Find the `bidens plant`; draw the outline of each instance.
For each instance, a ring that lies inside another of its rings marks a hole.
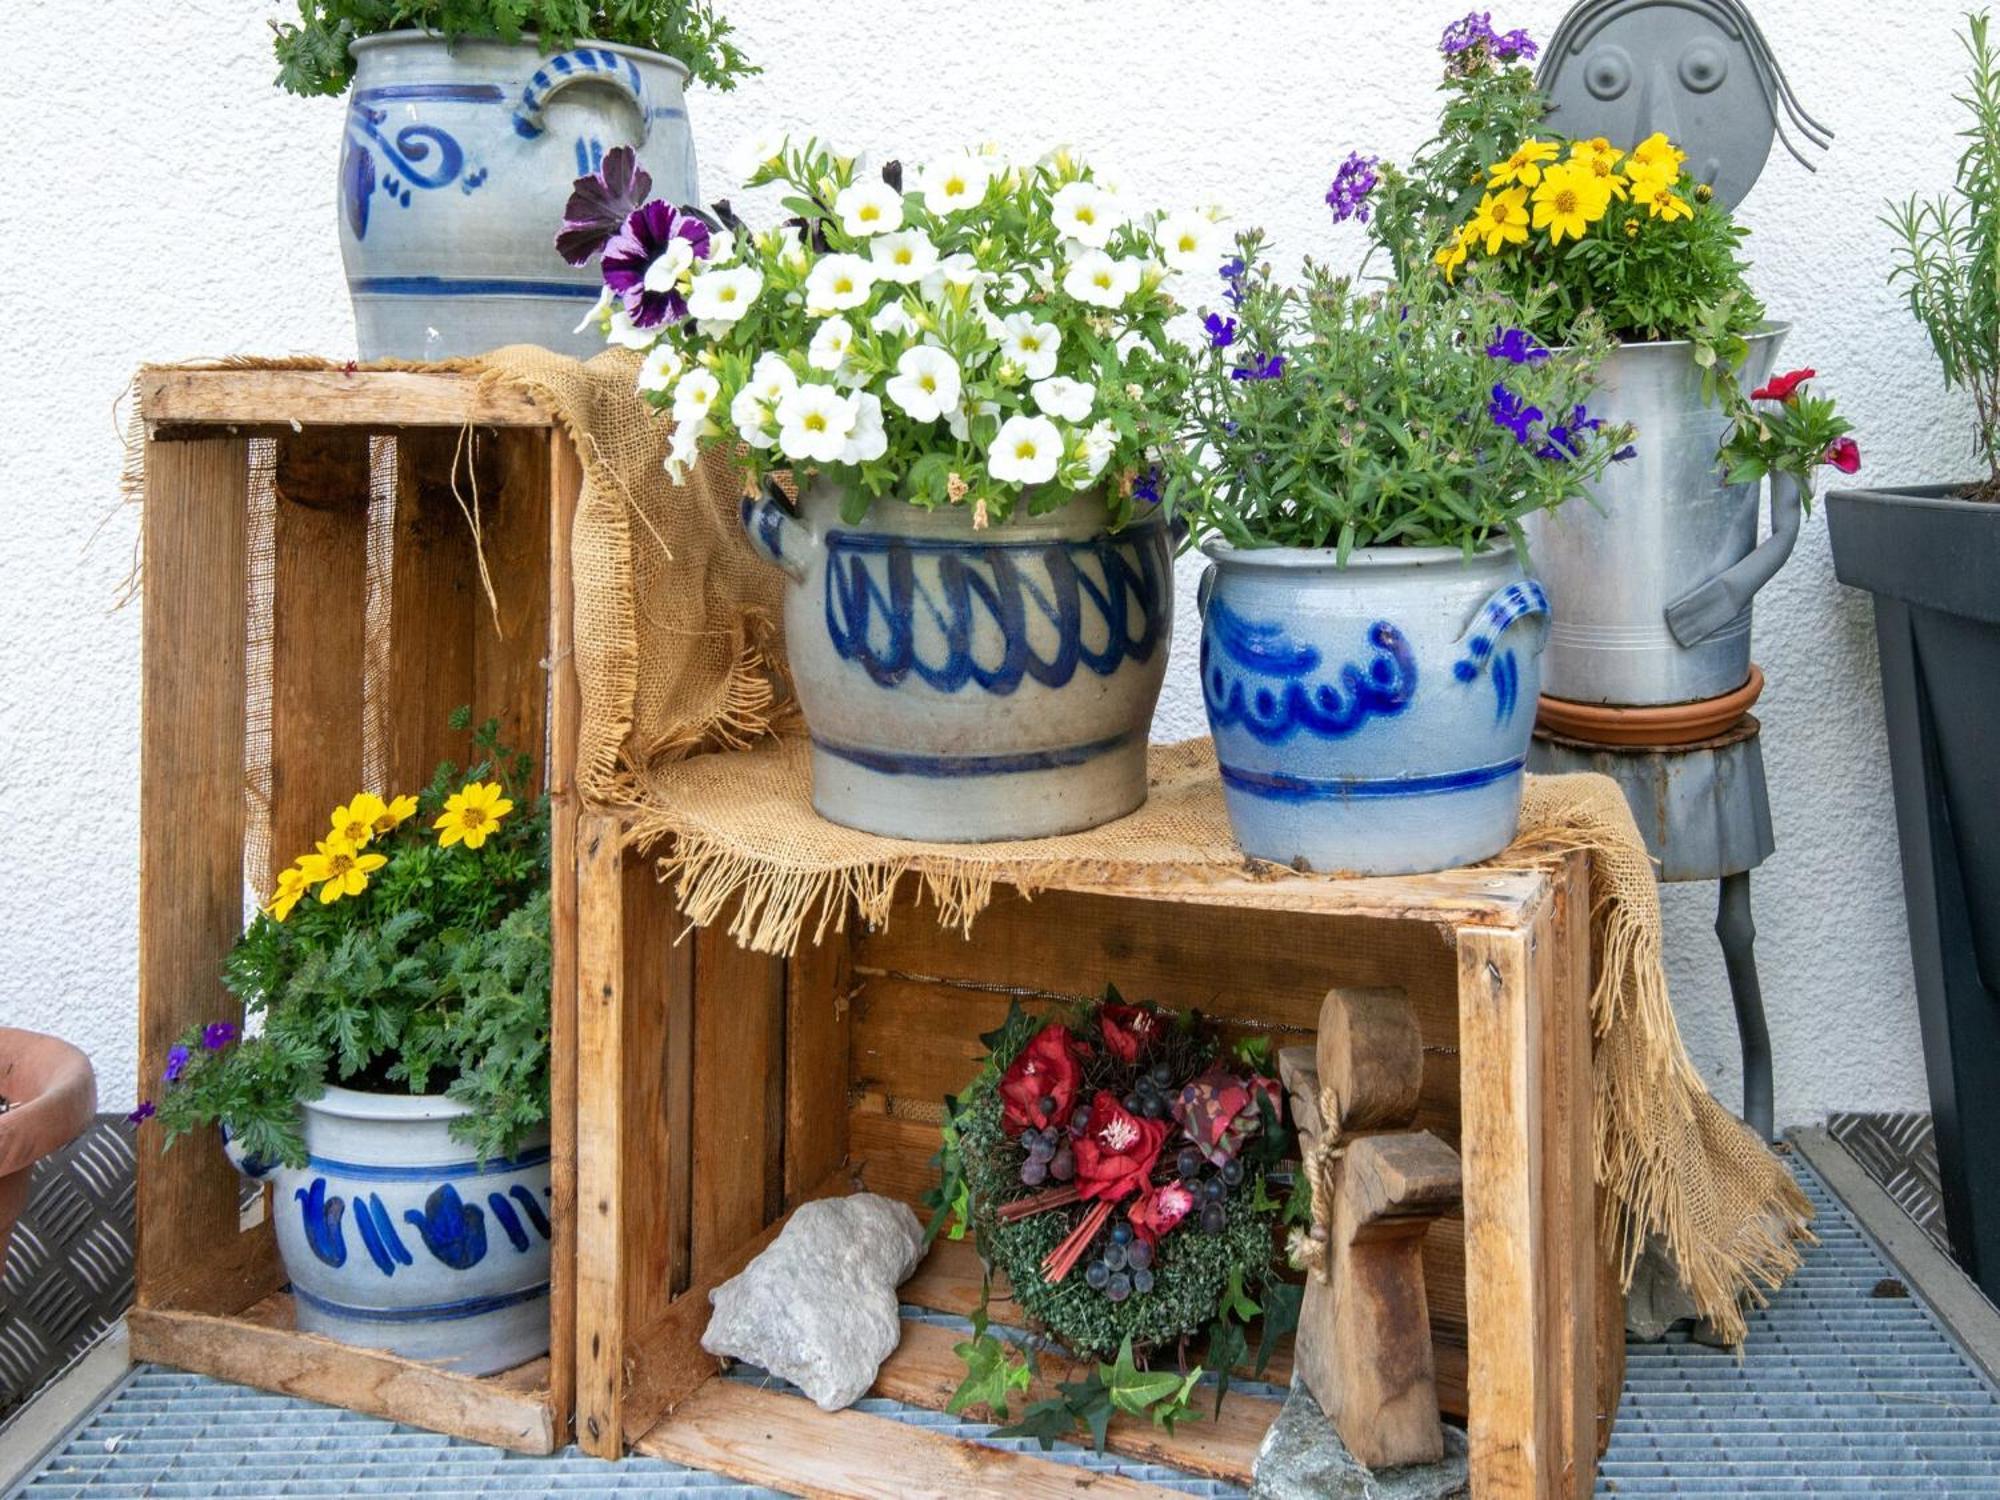
[[[137,1119],[157,1113],[170,1141],[198,1127],[221,1124],[248,1157],[303,1167],[306,1157],[297,1104],[331,1084],[382,1092],[443,1093],[471,1108],[451,1129],[487,1157],[509,1154],[548,1118],[550,939],[548,807],[546,797],[527,799],[532,763],[499,747],[495,721],[473,736],[482,758],[464,773],[444,764],[422,793],[385,798],[363,791],[332,811],[326,833],[288,868],[225,962],[224,983],[263,1024],[251,1037],[226,1020],[190,1029],[169,1052],[159,1101],[140,1104]]]
[[[780,184],[792,222],[755,234],[719,209],[720,226],[675,205],[644,201],[650,185],[625,154],[611,153],[599,174],[579,180],[557,247],[575,264],[601,254],[605,288],[596,316],[611,341],[646,351],[638,386],[675,424],[668,469],[681,476],[703,447],[743,444],[752,481],[775,469],[824,474],[844,488],[850,521],[885,497],[927,507],[966,506],[979,523],[1056,509],[1080,492],[1103,488],[1120,523],[1133,512],[1133,479],[1172,430],[1187,361],[1166,330],[1178,307],[1167,288],[1174,272],[1213,267],[1217,232],[1209,214],[1134,208],[1068,151],[1022,167],[981,152],[931,162],[907,177],[896,164],[875,175],[818,143],[761,143],[748,185]]]

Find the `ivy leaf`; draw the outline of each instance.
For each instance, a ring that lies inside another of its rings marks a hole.
[[[1171,1435],[1177,1422],[1183,1420],[1200,1420],[1200,1412],[1193,1407],[1191,1396],[1204,1372],[1202,1366],[1197,1366],[1184,1376],[1171,1396],[1154,1404],[1153,1421]],[[1220,1394],[1218,1400],[1218,1413],[1220,1405]]]
[[[1014,1029],[1025,1014],[1018,998],[1012,998],[1010,1002],[1008,1014],[1004,1022],[992,1032],[982,1034],[978,1039],[990,1054],[1010,1033]]]
[[[1243,1269],[1238,1266],[1232,1268],[1220,1306],[1220,1316],[1233,1316],[1245,1324],[1256,1318],[1262,1310],[1257,1302],[1246,1294],[1243,1284]]]
[[[1276,1212],[1286,1207],[1286,1204],[1269,1196],[1266,1175],[1260,1173],[1254,1181],[1252,1198],[1250,1204],[1251,1211],[1259,1213]]]
[[[1279,1281],[1265,1287],[1262,1330],[1255,1366],[1256,1373],[1260,1376],[1265,1372],[1281,1338],[1296,1331],[1300,1318],[1304,1289],[1302,1284]]]
[[[1105,1451],[1108,1435],[1108,1425],[1116,1409],[1103,1373],[1111,1367],[1099,1366],[1085,1381],[1060,1383],[1059,1387],[1074,1418],[1090,1431],[1095,1451],[1101,1455]]]
[[[1034,1439],[1043,1451],[1049,1451],[1056,1442],[1071,1437],[1078,1424],[1078,1417],[1066,1397],[1056,1397],[1030,1404],[1023,1413],[1020,1421],[998,1429],[993,1436],[1010,1438],[1021,1437]],[[1098,1451],[1102,1451],[1102,1439],[1100,1435]]]
[[[1005,1422],[1009,1416],[1009,1399],[1016,1392],[1026,1392],[1032,1380],[1032,1371],[1025,1356],[1010,1344],[981,1331],[972,1339],[957,1345],[954,1351],[967,1366],[967,1374],[947,1404],[946,1411],[954,1416],[973,1406],[985,1406],[998,1421]],[[975,1327],[982,1327],[984,1319],[975,1319]]]
[[[1242,1326],[1225,1315],[1217,1318],[1209,1330],[1208,1362],[1215,1368],[1217,1379],[1215,1412],[1218,1417],[1235,1368],[1247,1361],[1248,1343]]]
[[[1122,1342],[1115,1364],[1099,1366],[1098,1372],[1113,1407],[1132,1415],[1145,1415],[1156,1403],[1170,1399],[1182,1382],[1174,1372],[1155,1372],[1139,1370],[1134,1361],[1132,1339],[1129,1333]]]

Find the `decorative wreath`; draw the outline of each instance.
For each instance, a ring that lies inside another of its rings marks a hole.
[[[1034,1324],[1076,1354],[1110,1359],[1128,1345],[1140,1353],[1229,1327],[1231,1312],[1247,1323],[1267,1287],[1280,1288],[1277,1227],[1286,1217],[1293,1143],[1267,1045],[1255,1041],[1229,1048],[1201,1015],[1126,1003],[1113,989],[1101,1000],[1046,1022],[1015,1007],[999,1030],[983,1038],[991,1052],[978,1078],[948,1107],[935,1228],[955,1213],[954,1235],[971,1228],[985,1263],[1006,1273],[1013,1297]]]

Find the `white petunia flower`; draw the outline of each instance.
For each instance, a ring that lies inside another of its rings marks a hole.
[[[1015,414],[1002,423],[989,451],[987,465],[989,474],[996,480],[1030,485],[1043,483],[1053,477],[1064,451],[1059,429],[1045,417]]]
[[[915,190],[923,194],[927,208],[934,214],[949,214],[977,206],[984,198],[996,171],[1005,169],[987,158],[965,155],[926,166],[916,177]]]
[[[780,400],[776,413],[779,424],[778,445],[782,454],[793,461],[838,462],[857,420],[857,403],[828,384],[802,383]]]
[[[693,249],[688,240],[677,235],[670,239],[665,249],[649,263],[643,278],[644,289],[649,292],[662,293],[674,290],[691,269],[695,259]]]
[[[841,190],[834,200],[834,212],[840,216],[843,230],[850,236],[863,237],[891,232],[900,228],[903,221],[902,196],[885,182],[875,180],[854,183]]]
[[[1089,250],[1075,260],[1063,276],[1062,290],[1071,297],[1086,304],[1117,309],[1139,286],[1142,273],[1142,262],[1129,258],[1114,258],[1100,250]]]
[[[1030,380],[1044,379],[1054,374],[1061,337],[1060,331],[1054,323],[1037,321],[1030,312],[1020,311],[1008,315],[1003,321],[1002,358],[1019,366]]]
[[[613,294],[608,286],[600,289],[596,302],[571,332],[580,334],[591,328],[601,333],[605,330],[606,313],[613,307]]]
[[[744,266],[703,272],[693,278],[687,298],[689,314],[704,324],[727,326],[735,322],[748,312],[763,288],[763,275],[756,267]]]
[[[1059,375],[1033,382],[1031,392],[1038,407],[1049,416],[1060,418],[1073,424],[1080,424],[1088,419],[1096,394],[1096,386]]]
[[[900,300],[889,303],[875,313],[870,320],[870,327],[875,333],[907,337],[919,332],[920,324]]]
[[[685,369],[685,359],[675,346],[663,341],[650,350],[643,361],[637,380],[637,389],[642,392],[665,392],[673,386]]]
[[[706,368],[696,368],[684,375],[675,386],[672,409],[673,420],[680,426],[698,427],[707,419],[714,404],[720,394],[720,384],[716,376]]]
[[[607,342],[615,346],[642,351],[649,349],[658,341],[664,331],[660,325],[641,329],[633,323],[629,311],[619,302],[612,307],[606,334]]]
[[[754,387],[747,385],[733,397],[729,410],[729,417],[739,439],[753,448],[763,449],[771,447],[777,439],[769,424],[772,418],[771,404],[762,398]]]
[[[970,412],[962,405],[945,415],[947,427],[954,439],[962,442],[968,440],[970,433],[970,422],[973,417],[997,417],[1000,410],[998,402],[982,401],[973,405]]]
[[[942,298],[947,287],[969,289],[978,287],[985,278],[974,257],[967,252],[958,252],[944,258],[936,267],[923,277],[919,285],[919,291],[926,300],[935,302]]]
[[[773,351],[768,351],[760,356],[752,370],[747,388],[754,390],[762,401],[774,404],[798,385],[797,375],[783,356]]]
[[[1078,447],[1085,464],[1084,483],[1094,481],[1105,467],[1117,444],[1117,434],[1110,421],[1101,419],[1079,435]]]
[[[855,420],[839,459],[841,463],[860,464],[881,458],[886,451],[887,443],[881,399],[871,393],[862,392],[854,395]]]
[[[779,161],[787,149],[788,137],[784,131],[767,129],[758,132],[740,144],[731,157],[731,173],[738,181],[746,181],[761,168]]]
[[[828,319],[815,331],[808,348],[808,364],[815,369],[830,372],[839,370],[852,346],[855,335],[853,325],[843,316],[837,315]]]
[[[698,455],[698,447],[702,429],[697,424],[683,423],[676,426],[671,436],[669,450],[664,466],[674,484],[683,484]]]
[[[809,260],[800,232],[796,226],[787,225],[768,231],[758,239],[759,246],[793,274],[801,274],[806,270]]]
[[[707,268],[713,270],[730,264],[736,256],[736,238],[733,230],[725,226],[711,230],[709,253],[705,262]]]
[[[1156,235],[1163,259],[1168,267],[1178,272],[1210,268],[1215,260],[1214,244],[1219,231],[1216,223],[1203,214],[1192,212],[1168,214],[1157,227]]]
[[[918,422],[934,421],[957,407],[962,387],[961,374],[954,359],[943,350],[918,345],[905,351],[898,360],[896,375],[886,382],[885,391],[889,399]]]
[[[871,242],[870,252],[877,274],[882,280],[905,285],[921,281],[939,265],[937,248],[921,230],[910,229],[881,235]]]
[[[1107,244],[1112,233],[1125,218],[1116,198],[1094,183],[1075,180],[1060,187],[1050,199],[1051,220],[1059,233],[1092,248],[1101,249]]]
[[[870,261],[853,254],[835,253],[824,256],[812,269],[805,283],[806,306],[809,313],[823,315],[855,308],[868,300],[875,277],[875,270]]]

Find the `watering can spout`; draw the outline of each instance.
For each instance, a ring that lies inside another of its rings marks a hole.
[[[1667,605],[1664,619],[1678,644],[1689,649],[1716,635],[1741,617],[1758,591],[1774,577],[1788,559],[1799,535],[1803,505],[1798,481],[1790,475],[1773,474],[1771,484],[1772,534],[1747,556],[1723,572],[1690,590]]]

